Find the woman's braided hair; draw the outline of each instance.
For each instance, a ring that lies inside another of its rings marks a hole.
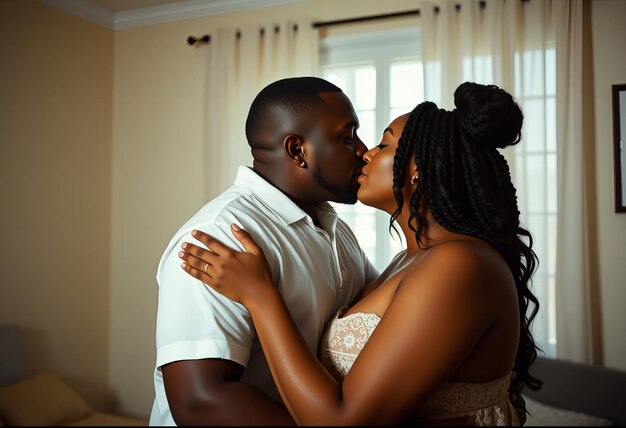
[[[454,95],[456,109],[452,111],[440,110],[433,102],[422,102],[411,112],[403,130],[394,159],[394,175],[393,186],[397,207],[391,218],[391,227],[401,212],[404,202],[402,191],[405,185],[409,159],[413,154],[419,177],[416,188],[410,199],[410,223],[417,242],[421,247],[424,224],[424,220],[419,211],[421,202],[427,205],[436,221],[449,231],[482,239],[496,248],[506,261],[515,279],[520,311],[521,332],[515,362],[511,390],[523,383],[533,390],[539,389],[543,382],[530,375],[528,369],[536,358],[538,348],[531,333],[530,326],[539,309],[539,302],[528,287],[539,260],[532,248],[533,240],[529,231],[520,226],[516,192],[506,160],[497,149],[516,144],[520,141],[523,114],[511,95],[496,86],[465,82],[458,87]]]

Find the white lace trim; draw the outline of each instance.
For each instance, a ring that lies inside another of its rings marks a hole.
[[[337,380],[341,381],[349,371],[358,355],[380,321],[378,315],[371,313],[355,313],[339,318],[343,308],[335,316],[329,324],[320,346],[320,359],[325,366]]]
[[[450,382],[441,386],[434,394],[421,404],[416,412],[416,416],[432,418],[443,418],[470,415],[474,417],[476,426],[497,425],[519,425],[516,413],[508,398],[508,389],[510,382],[510,374],[492,382],[478,383]],[[320,360],[330,373],[340,382],[349,371],[360,352],[380,321],[381,317],[372,313],[355,313],[339,318],[345,307],[338,312],[328,325],[320,346]]]

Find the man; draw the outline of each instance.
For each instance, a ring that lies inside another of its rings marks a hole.
[[[236,223],[248,231],[263,250],[272,269],[273,278],[311,350],[316,353],[325,324],[340,306],[349,304],[364,286],[376,278],[378,273],[367,259],[350,229],[338,218],[327,201],[355,204],[363,153],[368,149],[357,136],[358,120],[350,101],[339,88],[322,79],[311,77],[282,79],[269,85],[260,92],[252,103],[246,123],[246,135],[254,159],[252,168],[240,166],[234,185],[202,208],[173,236],[158,266],[159,299],[157,321],[157,359],[154,377],[156,396],[150,420],[150,425],[246,425],[288,425],[294,422],[280,400],[246,308],[205,287],[198,287],[195,279],[181,270],[178,252],[183,242],[190,241],[192,229],[201,230],[236,248],[244,250],[231,233],[230,224]]]

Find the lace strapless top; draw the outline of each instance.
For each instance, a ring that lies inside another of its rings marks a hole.
[[[480,383],[450,382],[443,385],[432,395],[417,407],[415,416],[420,418],[439,419],[463,416],[474,416],[474,425],[480,426],[493,425],[519,425],[516,413],[508,398],[508,390],[510,382],[510,374],[490,382]],[[329,323],[321,341],[320,352],[320,358],[322,363],[332,375],[340,382],[346,376],[360,352],[380,321],[378,315],[370,313],[355,313],[340,318],[345,308],[336,313],[334,317]]]

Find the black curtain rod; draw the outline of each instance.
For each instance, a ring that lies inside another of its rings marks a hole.
[[[384,14],[365,16],[339,20],[316,22],[312,24],[312,28],[318,28],[332,26],[362,22],[393,18],[416,15],[419,16],[421,12],[420,9],[413,9],[415,10],[410,10],[399,12]]]
[[[385,14],[373,15],[353,18],[338,20],[318,22],[312,24],[313,28],[317,28],[331,26],[378,20],[409,16],[415,15],[418,16],[422,13],[420,9],[415,9],[404,11]],[[480,8],[484,9],[487,4],[486,0],[480,0],[478,3]],[[455,6],[456,11],[460,11],[462,6],[461,3],[457,3]],[[434,6],[433,10],[436,14],[440,12],[440,7]],[[520,0],[523,2],[527,2],[531,0]]]
[[[318,28],[363,22],[402,17],[417,15],[418,17],[421,13],[421,9],[414,9],[405,11],[383,14],[351,18],[338,20],[315,22],[312,25],[313,28]],[[195,44],[208,44],[210,41],[210,35],[203,35],[200,39],[190,35],[187,39],[187,43],[191,46]],[[481,9],[486,7],[486,0],[480,0],[478,3]],[[460,3],[455,5],[455,8],[458,12],[462,8]],[[434,13],[439,13],[440,9],[438,6],[434,6]],[[279,32],[280,28],[281,27],[275,26],[275,32]],[[237,37],[240,38],[240,32],[237,32]],[[520,0],[523,2],[527,2],[531,0]],[[297,25],[294,25],[294,30],[297,30]],[[261,34],[263,34],[265,30],[261,29]]]
[[[193,36],[187,36],[187,42],[189,45],[193,45],[197,43],[200,44],[209,44],[211,36],[205,33],[201,38],[197,38]],[[279,26],[274,26],[274,32],[277,33],[281,30]],[[241,32],[237,30],[236,36],[238,40],[241,36]],[[265,29],[261,27],[260,34],[263,36],[265,32]],[[297,24],[294,24],[293,27],[294,31],[298,30]]]
[[[405,11],[385,14],[366,16],[340,20],[316,22],[312,23],[312,28],[317,28],[362,22],[394,18],[421,14],[419,9]],[[210,35],[205,35],[199,38],[192,36],[188,36],[187,41],[188,45],[201,44],[208,44],[210,41]],[[275,30],[276,34],[280,31],[280,27],[276,26]],[[240,38],[240,32],[237,32],[237,37]],[[297,25],[294,25],[294,30],[297,30]],[[261,34],[264,34],[264,29],[261,29]],[[434,8],[437,13],[439,8]]]

